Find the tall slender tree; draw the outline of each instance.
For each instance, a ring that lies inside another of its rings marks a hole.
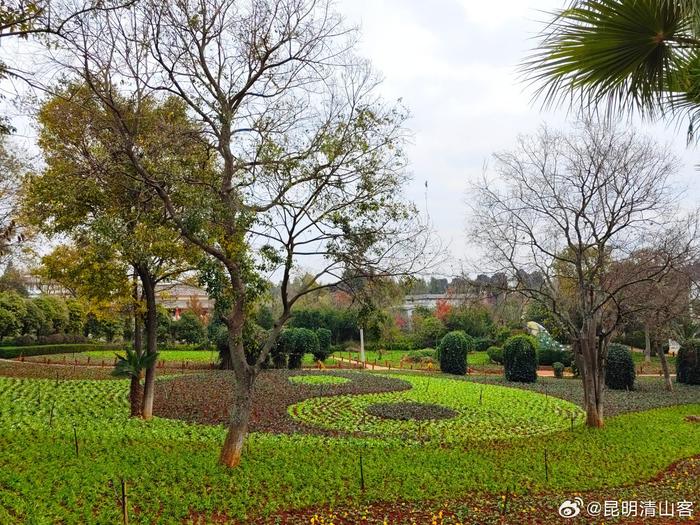
[[[220,306],[229,336],[229,351],[236,379],[235,404],[219,461],[228,466],[238,466],[248,428],[255,381],[296,300],[314,290],[343,282],[346,270],[369,277],[399,276],[419,270],[428,240],[423,227],[416,222],[415,208],[401,196],[406,177],[403,153],[405,111],[398,105],[385,103],[376,94],[377,80],[367,62],[353,55],[354,32],[346,28],[327,0],[194,0],[174,3],[147,1],[138,4],[127,19],[106,12],[82,21],[53,58],[73,72],[95,96],[104,114],[109,116],[118,139],[105,145],[112,155],[129,162],[134,176],[154,191],[181,234],[209,257],[211,291]],[[198,126],[186,134],[162,121],[172,144],[197,136],[208,145],[215,169],[164,169],[149,161],[148,149],[136,140],[138,117],[147,106],[158,103],[166,93],[179,99]],[[255,362],[248,362],[242,336],[245,323],[270,274],[280,276],[282,308]],[[310,286],[292,292],[288,286],[295,270],[306,263],[315,266]]]

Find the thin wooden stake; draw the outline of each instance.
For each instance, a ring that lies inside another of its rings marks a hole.
[[[74,440],[76,457],[79,457],[79,444],[77,436],[77,429],[75,425],[73,425],[74,433]]]
[[[547,449],[545,446],[544,453],[544,457],[545,473],[545,477],[547,482],[549,481],[548,462],[548,458]]]
[[[364,493],[365,489],[365,484],[363,468],[363,460],[361,452],[360,455],[360,481],[361,489]]]
[[[126,482],[122,477],[121,482],[121,500],[122,510],[123,524],[128,525],[128,512],[127,495]]]
[[[483,385],[482,387],[481,385],[480,390],[479,404],[482,405],[483,395]]]

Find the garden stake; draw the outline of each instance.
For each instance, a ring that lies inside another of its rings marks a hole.
[[[365,485],[363,469],[363,462],[362,453],[360,453],[360,459],[359,457],[360,463],[360,481],[361,491],[365,492]]]
[[[79,445],[77,435],[77,430],[75,425],[73,425],[74,433],[74,437],[75,449],[76,457],[79,457]]]
[[[544,458],[545,474],[546,482],[550,481],[549,480],[548,467],[548,460],[547,449],[545,446],[544,453]]]
[[[574,430],[574,416],[572,413],[570,420],[571,418],[571,432],[575,431]]]
[[[121,484],[121,499],[122,513],[123,521],[124,525],[128,525],[128,514],[127,499],[126,482],[122,477]]]
[[[482,405],[483,391],[483,385],[482,387],[481,385],[480,390],[479,404]]]

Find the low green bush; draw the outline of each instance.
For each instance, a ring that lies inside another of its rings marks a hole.
[[[608,388],[618,390],[631,390],[634,388],[635,374],[635,367],[630,347],[622,344],[613,343],[608,346],[605,374],[605,383]]]
[[[498,346],[492,346],[487,349],[487,354],[490,360],[494,363],[503,364],[503,348]]]
[[[316,355],[319,351],[319,340],[314,330],[307,328],[290,328],[283,331],[281,339],[285,354],[287,355],[287,364],[289,369],[297,369],[301,368],[303,358],[304,354],[310,353]]]
[[[0,358],[11,359],[23,356],[33,356],[72,353],[76,353],[99,350],[117,350],[122,349],[122,345],[106,344],[59,344],[55,345],[22,346],[16,347],[0,347]]]
[[[406,361],[413,363],[431,362],[436,361],[436,350],[429,348],[424,348],[426,349],[412,351],[407,353],[406,357]]]
[[[553,367],[554,375],[557,378],[563,378],[564,376],[565,365],[563,363],[559,362],[555,362],[552,366]]]
[[[439,361],[441,370],[445,373],[460,375],[466,374],[467,370],[467,354],[473,347],[473,339],[461,331],[453,331],[445,335],[440,342],[438,350]]]
[[[509,381],[529,383],[537,381],[537,341],[534,337],[527,335],[517,335],[508,339],[505,343],[503,349],[503,358],[505,378]]]
[[[700,385],[700,339],[692,339],[684,343],[677,354],[676,364],[677,382],[692,385]]]
[[[487,337],[479,337],[473,339],[473,351],[487,351],[487,349],[493,345],[495,341]]]

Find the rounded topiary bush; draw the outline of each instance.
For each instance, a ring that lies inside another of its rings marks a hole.
[[[303,356],[308,353],[316,355],[319,351],[319,341],[317,335],[313,330],[306,328],[295,328],[289,330],[294,332],[290,342],[291,344],[288,353],[288,369],[297,369],[301,368]]]
[[[700,339],[694,339],[686,342],[682,345],[678,353],[676,361],[677,382],[692,385],[700,385]]]
[[[459,375],[464,375],[467,371],[467,354],[473,346],[471,338],[461,331],[453,331],[445,335],[440,342],[438,349],[438,356],[442,372]]]
[[[316,330],[316,334],[318,341],[318,351],[314,354],[314,358],[318,361],[324,361],[330,356],[331,352],[331,346],[332,332],[325,328],[319,328]]]
[[[629,346],[613,343],[608,346],[605,374],[605,383],[608,388],[618,390],[632,390],[634,386],[635,376],[635,367],[630,348]]]
[[[529,383],[537,381],[537,341],[534,337],[526,335],[517,335],[508,339],[505,343],[503,349],[503,360],[505,377],[508,381]]]
[[[502,347],[495,346],[491,346],[486,351],[489,358],[492,362],[499,364],[503,364],[503,351]]]
[[[555,362],[552,366],[553,367],[554,375],[557,378],[563,378],[564,376],[565,365],[563,363],[559,362]]]

